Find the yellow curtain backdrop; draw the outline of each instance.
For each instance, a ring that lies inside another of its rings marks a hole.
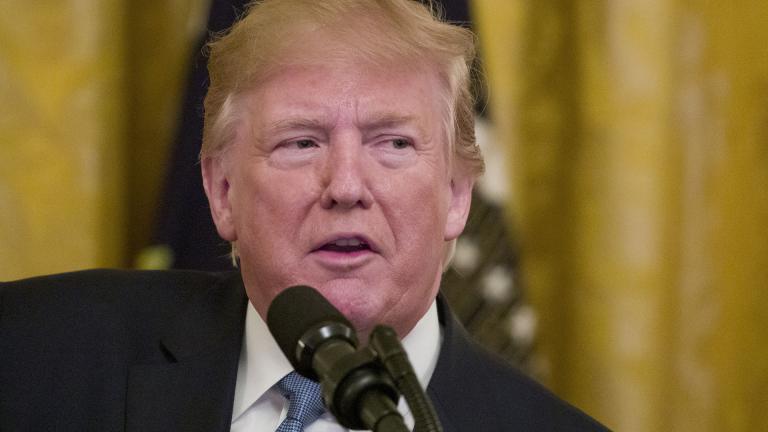
[[[136,249],[147,244],[170,137],[177,119],[181,80],[187,68],[191,44],[206,16],[206,0],[73,0],[39,1],[5,0],[0,3],[0,183],[0,280],[99,266],[126,266]]]
[[[720,2],[670,0],[574,2],[545,0],[534,2],[475,0],[473,4],[490,87],[490,106],[499,137],[508,145],[511,170],[510,222],[520,238],[523,280],[540,317],[540,337],[534,369],[555,391],[619,431],[733,431],[768,430],[764,409],[768,400],[768,232],[768,26],[768,1]]]

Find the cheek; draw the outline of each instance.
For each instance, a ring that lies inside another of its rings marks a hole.
[[[259,301],[262,306],[268,305],[273,294],[293,282],[296,270],[289,263],[297,262],[296,251],[292,246],[297,243],[291,236],[295,234],[296,219],[298,214],[291,201],[280,195],[276,189],[266,193],[252,192],[248,199],[243,200],[238,217],[238,228],[242,234],[238,243],[242,271],[252,287],[258,287],[258,293],[251,293],[250,297]]]
[[[406,177],[405,180],[400,186],[399,191],[394,192],[394,206],[401,206],[407,217],[409,217],[411,222],[427,225],[431,227],[439,225],[444,220],[447,213],[447,200],[446,187],[443,183],[443,179],[432,176],[426,177],[409,181]]]
[[[278,249],[282,243],[278,241],[290,220],[297,212],[293,210],[295,194],[285,190],[285,183],[277,180],[268,184],[253,174],[249,177],[245,177],[236,187],[235,200],[233,207],[233,216],[238,236],[240,250],[244,256],[248,247],[252,249],[247,252],[260,257],[269,257],[267,251]]]
[[[296,214],[296,210],[305,205],[310,188],[305,184],[301,184],[300,176],[288,174],[279,170],[270,169],[264,161],[248,171],[239,173],[238,182],[233,187],[237,203],[235,211],[236,220],[239,226],[254,229],[261,229],[267,232],[280,229],[284,224],[269,224],[275,221],[289,219]]]
[[[416,261],[432,260],[436,256],[442,256],[443,238],[443,232],[446,220],[447,210],[446,195],[436,183],[426,182],[422,185],[412,182],[402,190],[409,192],[397,194],[392,199],[391,206],[394,222],[392,228],[400,246],[407,250],[412,250],[410,259]]]

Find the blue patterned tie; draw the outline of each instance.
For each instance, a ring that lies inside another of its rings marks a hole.
[[[283,395],[289,402],[289,406],[287,416],[277,429],[276,432],[302,432],[305,426],[310,424],[322,415],[325,410],[321,397],[321,389],[319,384],[302,376],[294,371],[282,378],[278,383],[278,388]]]

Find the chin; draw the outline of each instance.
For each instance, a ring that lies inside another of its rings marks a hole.
[[[367,334],[379,321],[384,314],[385,307],[383,303],[383,299],[370,298],[364,294],[363,288],[346,286],[341,287],[337,286],[322,286],[319,290],[354,326],[360,337],[364,334]]]

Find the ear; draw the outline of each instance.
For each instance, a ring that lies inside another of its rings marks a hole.
[[[217,157],[206,157],[201,162],[201,166],[204,189],[209,202],[211,213],[219,235],[225,240],[232,242],[237,240],[236,232],[232,216],[232,208],[230,198],[230,184],[228,179],[229,173],[223,156]]]
[[[462,232],[465,226],[468,216],[471,203],[472,190],[474,182],[471,176],[464,174],[454,176],[450,183],[450,190],[449,203],[444,234],[444,240],[448,241],[456,239]]]

